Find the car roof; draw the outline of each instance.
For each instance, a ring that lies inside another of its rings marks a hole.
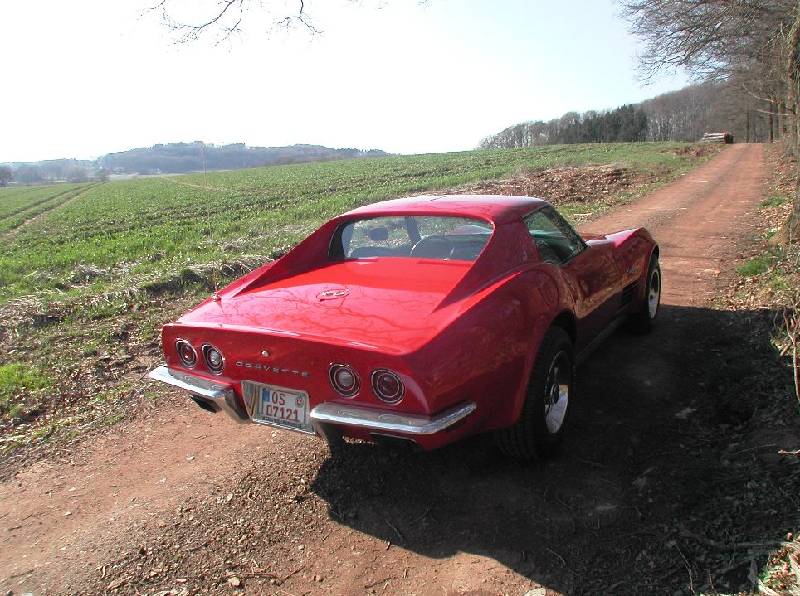
[[[345,216],[375,217],[380,216],[409,214],[472,217],[488,220],[497,223],[504,223],[518,219],[538,208],[547,204],[545,200],[533,197],[496,195],[422,195],[383,201],[364,206],[348,212]]]

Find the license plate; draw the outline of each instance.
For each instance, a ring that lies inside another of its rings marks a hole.
[[[308,432],[313,432],[309,420],[309,398],[305,392],[287,389],[280,387],[251,382],[247,382],[244,391],[250,393],[249,397],[253,399],[253,409],[252,418],[255,422]]]

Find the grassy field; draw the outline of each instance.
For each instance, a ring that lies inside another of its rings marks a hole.
[[[73,188],[78,185],[66,184],[54,184],[56,185],[32,186],[21,186],[0,188],[0,219],[4,219],[9,216],[29,208],[33,206],[43,199],[51,197],[59,193]]]
[[[54,184],[56,185],[4,188],[0,189],[0,234],[8,232],[20,226],[31,219],[63,204],[80,194],[88,185],[80,184]]]
[[[150,399],[140,376],[160,358],[157,336],[160,326],[207,292],[297,242],[331,216],[366,203],[405,194],[446,188],[562,166],[613,164],[637,176],[638,184],[617,194],[575,204],[563,200],[558,207],[565,213],[591,214],[610,205],[631,200],[706,160],[684,144],[603,144],[422,155],[281,166],[197,175],[144,179],[88,185],[0,189],[0,368],[0,450],[8,451],[66,429],[75,435],[92,425],[117,420],[128,408],[124,403]]]

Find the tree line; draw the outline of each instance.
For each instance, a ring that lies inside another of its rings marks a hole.
[[[604,112],[591,111],[583,113],[569,112],[559,118],[548,121],[538,121],[517,124],[482,140],[480,146],[484,148],[505,148],[526,147],[553,144],[604,142],[645,141],[647,134],[647,116],[638,106],[625,105],[616,109]]]
[[[16,162],[0,165],[0,186],[6,186],[12,180],[19,184],[37,184],[52,181],[65,181],[77,183],[82,183],[94,178],[102,178],[104,174],[92,161],[71,159],[56,159],[36,162]]]
[[[324,146],[299,144],[285,147],[250,147],[242,143],[223,145],[212,145],[198,141],[191,143],[177,143],[157,144],[151,147],[134,149],[105,155],[96,160],[59,159],[34,162],[12,162],[0,165],[0,186],[5,186],[12,181],[21,184],[33,184],[56,181],[84,182],[90,179],[105,180],[112,174],[138,174],[183,173],[207,170],[223,170],[337,159],[387,156],[382,150],[363,150],[352,148],[329,148]]]
[[[117,153],[108,154],[98,160],[98,164],[112,172],[148,174],[159,173],[181,173],[206,170],[236,169],[279,164],[285,164],[349,158],[386,156],[385,152],[378,150],[361,150],[353,148],[330,148],[317,145],[298,144],[284,147],[250,147],[242,143],[223,145],[207,144],[199,141],[191,143],[180,143],[158,144],[148,148],[140,148]]]
[[[775,129],[776,120],[770,120],[755,98],[736,86],[723,81],[710,81],[705,83],[690,85],[677,91],[662,94],[638,104],[630,104],[608,111],[569,112],[557,119],[516,124],[481,141],[482,148],[527,147],[552,144],[596,142],[677,141],[697,141],[706,132],[729,132],[742,141],[768,141],[779,134]]]

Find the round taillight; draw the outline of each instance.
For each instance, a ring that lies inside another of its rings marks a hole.
[[[193,368],[197,363],[197,353],[193,346],[188,341],[180,339],[176,341],[175,346],[178,357],[183,365],[188,368]]]
[[[389,370],[383,369],[374,370],[371,376],[372,387],[377,397],[388,403],[397,403],[403,398],[405,389],[403,384],[398,375]]]
[[[216,374],[221,374],[225,364],[225,360],[221,351],[212,345],[207,344],[203,346],[203,353],[206,366],[211,373]]]
[[[358,392],[360,388],[360,381],[358,375],[350,366],[342,364],[331,364],[329,371],[329,376],[332,387],[341,395],[349,398],[355,396]]]

